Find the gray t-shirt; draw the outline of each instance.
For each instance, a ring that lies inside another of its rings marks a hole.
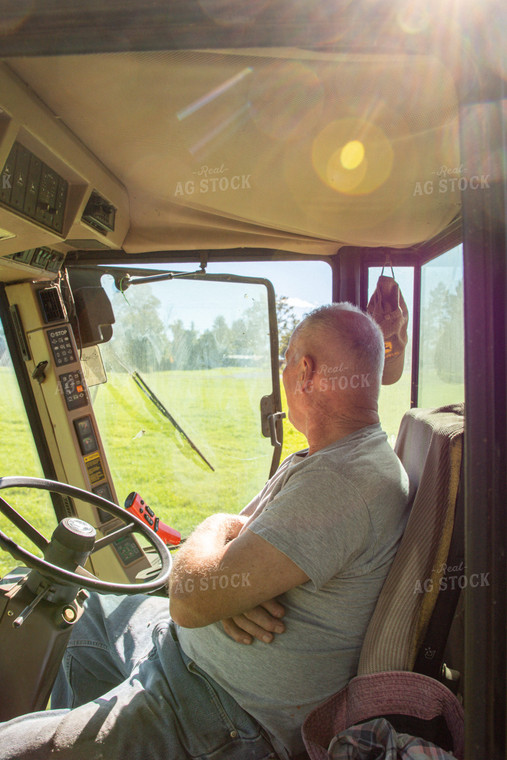
[[[250,517],[243,529],[252,530],[285,554],[303,570],[310,580],[278,597],[285,608],[286,631],[269,644],[256,641],[249,646],[236,643],[226,635],[220,622],[194,629],[178,628],[178,635],[184,652],[229,692],[244,709],[256,718],[275,740],[282,743],[292,754],[302,751],[301,726],[306,715],[321,702],[344,686],[355,674],[366,628],[403,531],[407,515],[408,478],[379,424],[364,428],[309,456],[304,452],[289,456],[259,494],[242,512]]]

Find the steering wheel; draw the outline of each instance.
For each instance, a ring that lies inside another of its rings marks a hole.
[[[22,547],[0,531],[0,544],[15,558],[22,561],[25,566],[38,570],[43,576],[61,584],[75,585],[101,593],[121,594],[145,594],[158,590],[167,582],[171,568],[171,558],[165,543],[141,519],[106,499],[87,491],[64,483],[40,478],[11,476],[0,478],[0,489],[13,488],[31,488],[49,491],[78,499],[120,518],[126,524],[97,540],[91,554],[136,530],[143,534],[156,551],[161,561],[161,567],[155,578],[136,584],[103,581],[89,571],[79,567],[76,572],[65,569],[38,557]],[[0,511],[43,552],[50,543],[37,529],[4,500],[0,496]]]

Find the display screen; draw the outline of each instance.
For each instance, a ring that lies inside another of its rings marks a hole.
[[[108,483],[107,482],[92,488],[92,492],[97,495],[101,497],[110,501],[113,501],[111,491]],[[98,508],[97,511],[100,522],[102,524],[109,522],[113,519],[115,519],[113,515],[109,513],[102,509]]]
[[[127,536],[118,539],[113,545],[113,546],[124,565],[127,566],[143,558],[145,556],[132,536]]]
[[[74,420],[74,425],[82,455],[87,454],[98,450],[98,446],[90,415]]]

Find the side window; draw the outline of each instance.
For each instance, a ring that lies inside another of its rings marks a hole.
[[[400,267],[394,266],[394,276],[399,286],[407,307],[409,317],[408,330],[408,341],[405,351],[404,369],[401,377],[394,385],[382,385],[379,402],[379,412],[381,424],[389,439],[390,443],[394,446],[402,416],[410,407],[411,389],[412,337],[413,313],[413,303],[414,271],[412,267]],[[369,267],[368,272],[368,301],[375,290],[378,279],[382,272],[382,267]],[[385,275],[391,276],[391,269],[383,271]]]
[[[0,473],[2,477],[15,475],[20,476],[44,477],[25,411],[14,370],[6,343],[2,323],[0,322],[0,416],[1,424],[0,447]],[[45,492],[23,489],[9,489],[1,492],[2,496],[40,531],[46,538],[50,538],[57,521],[48,496]],[[33,553],[41,556],[36,547],[0,513],[0,529],[11,538]],[[19,563],[0,548],[0,578]]]
[[[463,269],[462,246],[458,246],[424,265],[421,270],[421,329],[419,375],[419,391],[418,406],[423,407],[439,406],[464,401],[464,322],[463,299]]]
[[[457,247],[426,263],[421,268],[419,376],[417,407],[433,407],[464,401],[464,341],[463,274],[462,245]],[[394,273],[408,308],[409,318],[408,342],[405,354],[404,371],[399,381],[391,386],[382,386],[380,397],[380,419],[391,443],[394,444],[402,416],[411,404],[411,384],[413,309],[414,271],[412,267],[395,267]],[[382,269],[377,266],[368,269],[368,300],[374,291]]]

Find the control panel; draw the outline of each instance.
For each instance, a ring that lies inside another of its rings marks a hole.
[[[155,533],[157,533],[164,543],[176,546],[181,542],[181,534],[170,526],[162,522],[151,508],[141,497],[137,492],[131,492],[127,497],[124,504],[125,508],[130,512],[146,522]]]
[[[7,282],[19,281],[22,277],[40,279],[40,273],[28,269],[58,272],[62,256],[74,249],[115,249],[122,246],[130,225],[128,196],[126,189],[97,156],[88,149],[44,101],[44,97],[27,86],[24,75],[19,76],[10,64],[0,61],[0,265],[6,261]]]
[[[44,270],[50,273],[59,273],[65,258],[64,254],[45,246],[30,249],[10,254],[7,258],[19,263],[28,265],[39,270]]]
[[[62,234],[65,209],[68,192],[68,182],[17,140],[12,147],[2,171],[2,183],[0,187],[0,202],[21,215],[59,234]]]
[[[71,337],[70,329],[68,325],[61,325],[47,331],[48,340],[51,348],[56,367],[60,367],[76,361],[77,359],[74,349],[73,341]]]
[[[23,283],[6,287],[11,310],[16,312],[18,324],[17,329],[25,344],[23,353],[32,382],[32,388],[56,471],[57,479],[80,487],[118,504],[118,502],[91,402],[90,395],[73,332],[57,285],[42,286],[32,283]],[[141,572],[145,577],[152,567],[135,535],[127,535],[93,554],[90,561],[94,573],[110,580],[132,582]],[[104,510],[81,502],[72,505],[73,511],[81,518],[93,524],[105,535],[121,526],[121,521]]]
[[[88,406],[89,404],[84,384],[84,379],[80,370],[73,370],[75,371],[59,374],[59,382],[65,402],[69,411]]]
[[[83,213],[82,219],[100,232],[114,231],[116,214],[117,209],[97,192],[93,190]]]

